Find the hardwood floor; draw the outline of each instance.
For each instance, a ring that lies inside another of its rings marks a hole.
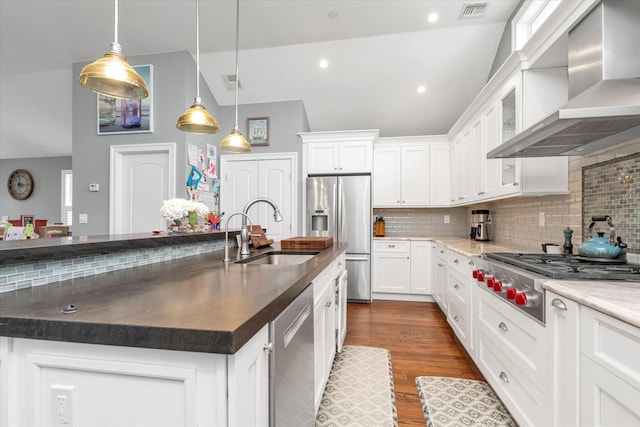
[[[399,427],[412,426],[425,426],[425,420],[415,384],[415,376],[445,376],[484,380],[481,373],[457,339],[447,323],[444,315],[434,303],[383,301],[376,301],[371,304],[349,303],[347,318],[348,330],[345,340],[345,345],[355,345],[385,348],[390,351],[394,378]]]

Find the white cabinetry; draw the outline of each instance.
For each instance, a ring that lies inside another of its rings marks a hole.
[[[424,207],[438,205],[448,205],[448,183],[444,183],[448,177],[448,143],[444,137],[405,137],[401,138],[380,138],[374,147],[374,167],[373,200],[374,207]]]
[[[502,84],[491,81],[480,98],[482,105],[474,105],[474,113],[455,124],[451,150],[451,204],[461,205],[516,196],[562,194],[568,194],[568,159],[564,157],[527,158],[515,159],[486,159],[487,153],[554,110],[567,101],[567,74],[565,68],[521,71],[517,65],[510,76],[503,78]]]
[[[304,176],[311,174],[319,174],[372,173],[372,160],[373,142],[378,136],[378,130],[368,130],[366,131],[352,131],[318,132],[299,133],[303,143],[304,171]]]
[[[433,298],[445,315],[447,315],[446,293],[448,273],[447,271],[448,253],[447,249],[440,245],[433,243],[432,248],[433,277],[432,288]]]
[[[336,306],[336,285],[341,284],[337,281],[345,274],[345,255],[342,254],[313,280],[314,308],[314,377],[315,409],[317,413],[336,352],[338,334],[336,326],[338,316],[344,316],[344,322],[346,322],[346,306],[342,305]],[[344,329],[341,333],[346,333],[346,323]],[[340,313],[335,312],[339,309]]]
[[[633,326],[586,307],[581,306],[581,345],[580,426],[640,426],[640,330]]]
[[[372,274],[372,288],[373,292],[404,294],[409,294],[411,290],[411,245],[409,241],[382,240],[373,241]]]
[[[546,425],[545,370],[545,327],[530,317],[514,308],[479,285],[475,285],[472,290],[478,295],[478,304],[476,318],[477,337],[475,361],[487,380],[507,407],[519,425],[539,426]]]
[[[579,314],[580,310],[579,304],[567,298],[557,295],[550,291],[546,291],[545,299],[546,303],[545,311],[546,321],[546,338],[547,344],[546,361],[548,410],[546,412],[549,417],[545,425],[556,427],[580,426],[578,405],[580,366]]]
[[[467,258],[453,251],[448,251],[447,266],[447,275],[445,291],[447,308],[447,319],[454,332],[460,341],[470,354],[473,354],[472,326],[471,313],[471,298],[472,262]]]
[[[431,245],[429,241],[419,241],[411,241],[411,256],[410,279],[410,294],[416,294],[429,295],[432,293],[431,282],[431,268],[432,264],[431,259]]]
[[[269,426],[269,354],[263,349],[268,343],[268,324],[233,355],[186,352],[0,337],[0,395],[2,399],[0,406],[0,426],[108,425],[198,426],[203,425],[228,426]],[[58,422],[58,402],[62,399],[66,401],[66,421]]]

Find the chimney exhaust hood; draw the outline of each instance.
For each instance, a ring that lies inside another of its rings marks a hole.
[[[640,59],[638,43],[640,39],[640,1],[630,0],[603,0],[578,24],[569,33],[568,54],[569,102],[565,105],[536,124],[516,135],[487,154],[487,158],[504,158],[570,156],[583,155],[640,137]]]

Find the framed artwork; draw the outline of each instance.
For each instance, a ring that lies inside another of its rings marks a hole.
[[[26,226],[28,224],[33,224],[35,228],[35,215],[22,215],[20,216],[22,227]]]
[[[136,71],[145,81],[149,90],[149,97],[142,99],[124,99],[116,98],[100,94],[97,95],[97,131],[98,135],[122,134],[127,133],[149,133],[153,132],[153,65],[141,65],[133,67]]]
[[[259,118],[247,118],[247,131],[248,141],[251,146],[269,146],[269,117],[261,117]]]

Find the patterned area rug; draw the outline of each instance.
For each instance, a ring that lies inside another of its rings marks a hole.
[[[416,378],[416,384],[422,405],[427,427],[456,427],[460,426],[517,427],[517,425],[487,383],[473,380],[454,378],[424,376]]]
[[[352,427],[367,426],[393,427],[398,426],[393,377],[390,353],[385,349],[356,346],[344,346],[342,352],[336,355],[320,405],[316,419],[316,427]]]

